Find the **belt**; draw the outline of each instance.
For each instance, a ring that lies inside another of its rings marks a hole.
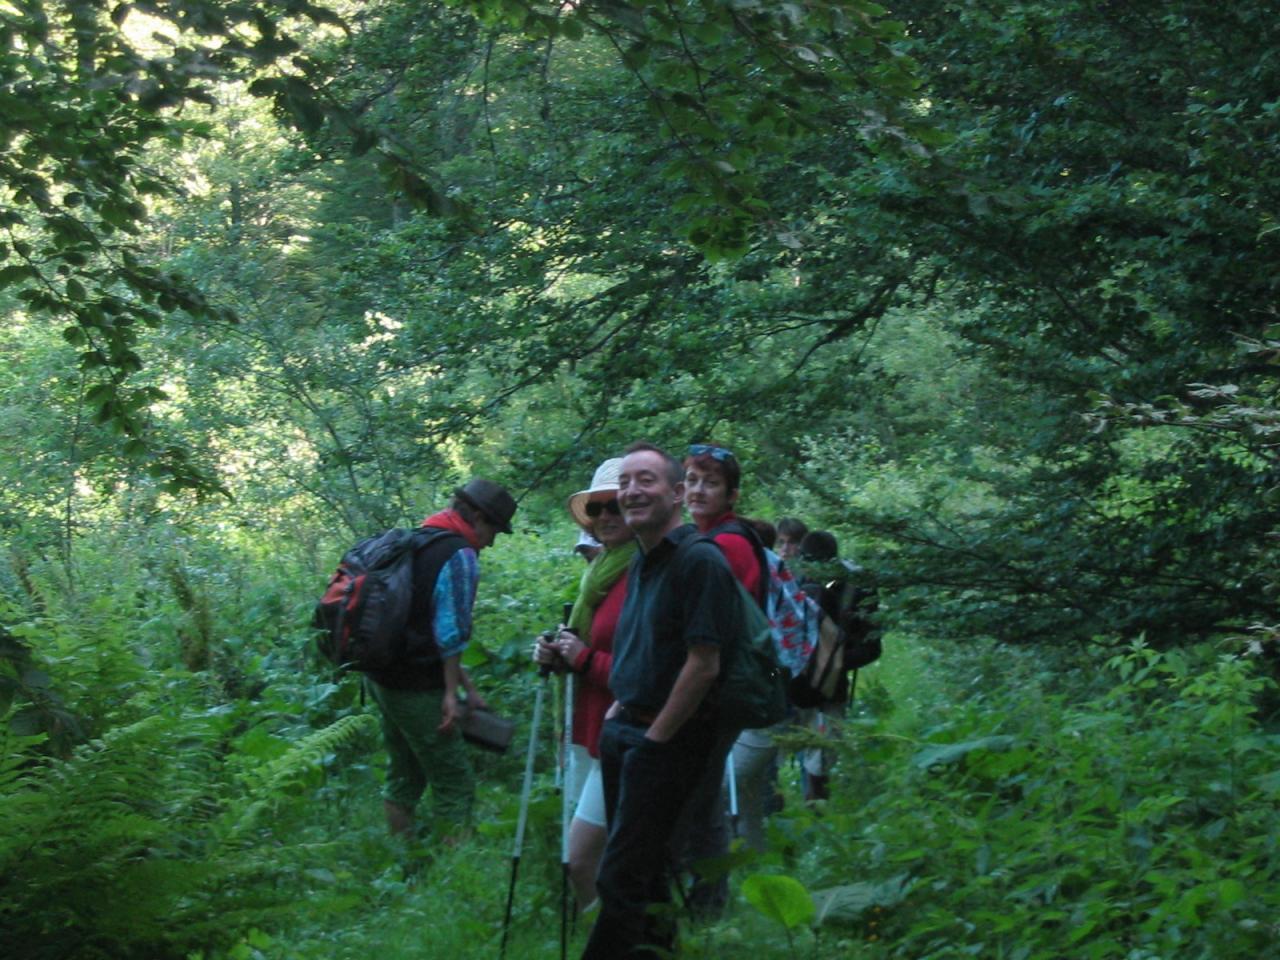
[[[622,706],[617,716],[621,721],[632,724],[648,726],[652,724],[656,718],[657,713],[642,710],[630,707]]]

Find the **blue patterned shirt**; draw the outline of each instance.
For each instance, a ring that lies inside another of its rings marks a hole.
[[[472,627],[472,610],[478,586],[479,572],[477,551],[468,546],[456,551],[442,568],[436,581],[433,598],[434,614],[434,634],[442,659],[462,653],[469,643]]]

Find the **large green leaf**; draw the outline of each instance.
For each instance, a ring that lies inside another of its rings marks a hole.
[[[744,880],[741,889],[748,902],[763,914],[790,929],[812,922],[817,914],[813,898],[802,884],[791,876],[755,874]]]
[[[862,882],[843,885],[814,892],[813,897],[816,909],[816,922],[820,924],[833,921],[850,921],[858,919],[864,912],[873,907],[887,908],[895,906],[903,901],[912,888],[912,880],[909,874],[903,873],[881,883]]]
[[[912,764],[916,767],[922,769],[959,763],[975,751],[1006,751],[1012,748],[1017,742],[1014,737],[1006,735],[994,735],[960,743],[933,745],[917,753],[912,759]]]

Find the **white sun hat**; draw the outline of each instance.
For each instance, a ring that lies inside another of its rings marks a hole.
[[[582,529],[591,530],[591,521],[586,512],[586,505],[592,494],[608,492],[616,493],[619,487],[618,480],[622,458],[612,458],[602,462],[596,470],[588,488],[572,494],[568,499],[568,510]]]

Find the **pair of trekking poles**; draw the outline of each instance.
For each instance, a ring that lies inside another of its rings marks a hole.
[[[560,951],[561,960],[566,960],[569,934],[570,903],[569,888],[569,830],[573,806],[577,798],[571,796],[569,777],[569,759],[572,742],[572,725],[574,694],[574,676],[566,672],[564,686],[564,708],[561,746],[564,769],[556,768],[561,790],[561,869],[562,873]],[[532,786],[537,743],[546,691],[552,672],[549,665],[542,665],[539,670],[540,680],[537,687],[526,757],[512,858],[512,865],[499,958],[505,958],[520,860],[522,853]],[[562,621],[568,622],[574,604],[565,603]]]

